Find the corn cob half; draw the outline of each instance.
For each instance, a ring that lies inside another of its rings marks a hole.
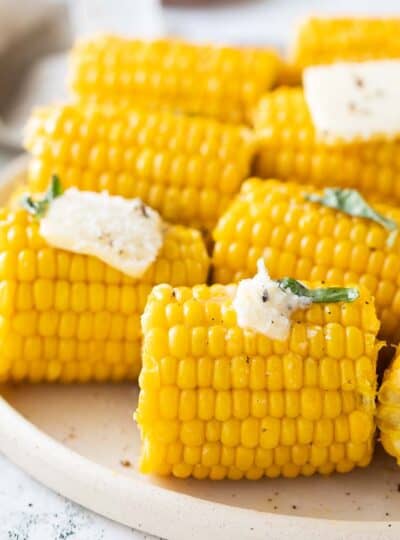
[[[393,245],[388,240],[390,233],[377,223],[370,220],[351,216],[339,211],[305,200],[305,193],[316,193],[313,188],[296,184],[252,179],[244,184],[241,192],[220,220],[213,234],[215,242],[213,257],[213,280],[225,284],[254,275],[258,258],[263,257],[271,276],[276,279],[288,275],[301,280],[320,280],[341,285],[359,283],[368,288],[375,297],[378,315],[382,323],[381,331],[383,336],[396,341],[400,340],[400,237],[395,238]],[[373,205],[376,210],[400,224],[400,210],[384,205]]]
[[[140,317],[153,284],[165,282],[190,285],[206,281],[208,270],[208,256],[199,232],[179,226],[171,226],[166,231],[163,246],[156,261],[151,265],[140,280],[130,278],[93,257],[75,254],[48,246],[40,235],[38,221],[23,210],[16,211],[0,210],[0,381],[53,381],[70,382],[75,381],[136,379],[141,365],[141,340]]]
[[[67,105],[44,108],[37,111],[32,117],[26,131],[26,147],[33,156],[29,172],[29,187],[32,192],[44,191],[52,174],[58,174],[65,188],[73,186],[90,191],[106,190],[110,193],[127,197],[139,197],[147,204],[160,212],[167,221],[208,229],[213,226],[247,175],[254,152],[254,142],[252,134],[247,128],[223,124],[211,119],[192,118],[163,112],[151,113],[118,109],[106,110],[102,108]]]
[[[294,179],[298,182],[323,186],[347,187],[357,189],[366,196],[382,200],[400,201],[400,162],[398,158],[400,150],[400,140],[388,142],[377,141],[349,144],[325,144],[317,140],[314,128],[302,89],[298,88],[281,88],[263,97],[254,116],[254,124],[259,145],[255,166],[256,174],[265,178]]]
[[[377,423],[380,430],[380,439],[383,446],[388,453],[397,459],[398,464],[400,465],[400,356],[398,350],[396,355],[390,366],[386,370],[384,374],[383,381],[378,394]]]
[[[163,108],[175,111],[213,117],[224,121],[238,123],[248,121],[248,114],[261,95],[275,84],[279,68],[279,60],[277,54],[271,50],[196,45],[172,40],[162,40],[150,42],[124,39],[116,36],[102,36],[95,39],[78,43],[72,52],[71,73],[71,87],[80,98],[93,100],[99,103],[113,103],[158,109]]]
[[[317,64],[328,64],[339,61],[363,61],[379,59],[400,58],[400,43],[398,38],[400,31],[400,18],[324,18],[310,17],[300,26],[293,45],[292,60],[301,68]]]
[[[373,446],[376,374],[376,358],[379,345],[375,337],[379,325],[375,313],[373,297],[361,287],[359,299],[349,304],[313,304],[308,310],[295,312],[289,338],[285,341],[275,341],[261,334],[238,328],[232,302],[236,287],[219,285],[175,288],[162,284],[152,290],[142,320],[144,339],[142,372],[139,379],[141,390],[136,416],[143,440],[141,470],[146,473],[198,478],[229,479],[308,475],[315,473],[348,472],[356,466],[366,466],[372,457]]]

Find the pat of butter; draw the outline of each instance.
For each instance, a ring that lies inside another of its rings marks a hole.
[[[270,278],[262,259],[257,262],[257,273],[253,278],[240,281],[237,288],[233,304],[237,317],[237,323],[239,327],[253,330],[275,340],[284,340],[288,338],[291,326],[291,316],[297,309],[306,309],[312,302],[310,298],[296,295],[290,291],[281,289],[278,282]]]
[[[150,208],[144,205],[140,199],[128,199],[118,196],[110,196],[107,192],[99,193],[80,191],[74,188],[70,188],[51,202],[45,216],[40,221],[40,233],[49,244],[58,248],[77,253],[96,257],[112,267],[133,278],[140,278],[155,260],[162,245],[163,239],[163,223],[158,213]]]
[[[374,139],[392,140],[400,135],[400,60],[385,60],[356,63],[339,63],[326,66],[317,66],[308,68],[304,71],[303,80],[305,98],[308,106],[318,139],[328,143],[342,141],[346,143],[354,141],[366,141]]]

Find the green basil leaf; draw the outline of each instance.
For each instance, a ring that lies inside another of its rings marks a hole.
[[[297,296],[303,296],[311,299],[313,303],[327,303],[348,302],[352,302],[359,297],[359,289],[353,288],[329,287],[325,288],[309,289],[298,281],[292,278],[282,278],[284,279],[278,280],[280,288],[285,291],[288,290]]]
[[[49,203],[61,195],[63,191],[59,177],[57,175],[53,175],[49,186],[46,195],[46,197]]]
[[[32,197],[27,195],[23,196],[20,202],[22,207],[30,213],[39,219],[43,217],[46,213],[49,206],[55,199],[61,195],[63,191],[62,188],[61,183],[57,175],[53,175],[51,181],[47,190],[43,198],[38,200],[33,200]]]
[[[350,189],[330,188],[326,188],[321,196],[313,194],[306,194],[305,199],[312,202],[319,203],[327,207],[338,210],[351,216],[369,219],[379,224],[386,229],[390,231],[394,231],[398,229],[398,224],[394,221],[384,216],[373,209],[360,194],[357,190]]]

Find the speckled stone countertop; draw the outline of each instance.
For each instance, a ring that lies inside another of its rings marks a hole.
[[[32,479],[0,455],[0,540],[134,540],[153,539],[153,537],[112,522],[81,507],[52,492]]]

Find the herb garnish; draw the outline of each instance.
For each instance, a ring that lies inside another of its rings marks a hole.
[[[310,298],[313,303],[327,303],[348,302],[352,302],[359,297],[359,289],[353,288],[329,287],[325,288],[309,289],[298,281],[292,278],[287,277],[282,279],[278,280],[279,287],[284,291],[288,290],[295,295]]]
[[[369,219],[377,223],[392,233],[394,233],[389,235],[387,242],[389,246],[393,245],[398,232],[398,225],[395,221],[384,216],[373,209],[361,195],[357,190],[351,189],[329,188],[325,188],[322,196],[311,194],[305,194],[305,199],[311,202],[319,203],[327,207],[338,210],[351,216]]]
[[[27,195],[22,197],[21,202],[22,207],[26,209],[31,214],[39,219],[43,217],[46,213],[49,206],[55,199],[61,195],[63,191],[61,185],[58,175],[53,175],[51,181],[47,190],[42,199],[38,200],[34,200],[31,196]]]

